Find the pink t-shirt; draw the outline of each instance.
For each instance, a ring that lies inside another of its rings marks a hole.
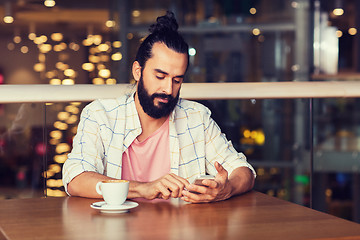
[[[151,135],[143,141],[139,142],[136,138],[132,143],[127,150],[123,153],[122,162],[122,179],[142,182],[146,182],[153,181],[169,173],[170,173],[170,160],[169,137],[169,119],[167,119],[162,126]]]

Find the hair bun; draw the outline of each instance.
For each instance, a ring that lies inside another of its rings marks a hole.
[[[166,15],[158,17],[155,24],[152,24],[149,29],[149,30],[151,33],[160,32],[165,32],[172,31],[177,32],[178,28],[178,25],[173,12],[167,11]]]

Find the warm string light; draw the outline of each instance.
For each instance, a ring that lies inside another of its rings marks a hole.
[[[260,29],[256,28],[255,27],[252,31],[252,34],[256,36],[260,35],[261,31],[260,33]]]
[[[45,0],[44,3],[45,6],[50,8],[55,6],[56,4],[55,0]]]
[[[342,16],[344,14],[344,10],[341,8],[336,8],[333,10],[333,14],[336,16]]]
[[[105,27],[112,28],[116,26],[116,24],[114,20],[113,20],[107,20],[105,24],[107,26]]]
[[[141,13],[139,10],[135,10],[132,12],[132,16],[136,18],[139,17],[140,17]]]
[[[26,46],[22,46],[20,49],[21,52],[24,53],[24,54],[29,52],[29,48]]]
[[[121,41],[114,41],[113,44],[112,44],[114,48],[120,48],[122,45]]]
[[[10,44],[9,42],[7,46],[8,50],[13,51],[15,48],[15,44],[11,42]]]
[[[353,27],[351,28],[349,28],[348,33],[351,35],[356,35],[357,33],[357,29]]]
[[[343,33],[341,30],[337,30],[336,32],[336,36],[339,38],[342,37]]]
[[[15,35],[13,39],[14,43],[19,44],[22,40],[20,36],[18,35],[16,35],[16,37]]]
[[[114,61],[120,61],[122,58],[122,54],[119,52],[117,52],[115,53],[111,56],[111,59]]]
[[[52,33],[51,35],[51,39],[56,42],[59,42],[63,40],[63,34],[61,33]]]
[[[134,36],[133,33],[128,33],[127,36],[128,41],[129,40],[133,39]]]
[[[14,18],[11,16],[4,16],[3,20],[5,23],[10,24],[14,22]]]

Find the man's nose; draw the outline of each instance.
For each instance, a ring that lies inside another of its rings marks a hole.
[[[170,78],[166,78],[164,82],[163,80],[163,87],[162,85],[163,90],[162,88],[163,93],[168,94],[166,95],[171,95],[172,93],[172,79]]]

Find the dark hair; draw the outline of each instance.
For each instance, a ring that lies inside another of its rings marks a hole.
[[[187,55],[188,61],[189,66],[189,62],[188,45],[178,31],[178,25],[173,13],[169,11],[167,11],[166,15],[158,17],[155,24],[152,24],[149,29],[150,33],[141,44],[138,50],[135,61],[139,61],[138,62],[143,69],[148,59],[152,57],[152,50],[154,43],[160,42],[165,44],[169,48],[179,53],[183,53]]]

